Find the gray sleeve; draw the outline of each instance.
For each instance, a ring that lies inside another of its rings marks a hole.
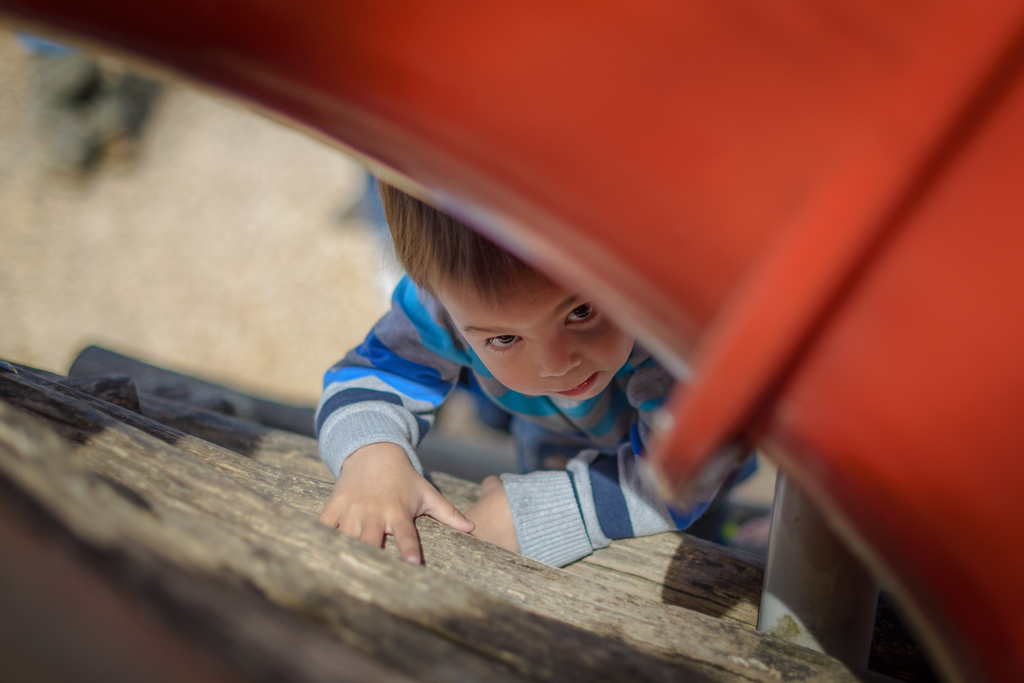
[[[524,475],[502,474],[501,478],[510,507],[521,554],[555,566],[564,566],[609,545],[612,539],[647,535],[675,529],[670,513],[655,491],[639,475],[631,449],[625,447],[615,456],[591,450],[582,452],[570,462],[566,472],[542,471]]]
[[[510,505],[518,543],[521,553],[536,560],[560,567],[580,559],[592,553],[593,546],[584,525],[570,478],[566,472],[554,471],[540,471],[524,475],[502,474],[501,479]]]
[[[396,288],[391,309],[374,327],[360,346],[352,350],[325,374],[325,388],[316,413],[316,427],[321,456],[336,478],[346,458],[357,449],[373,443],[395,443],[404,449],[414,467],[422,473],[422,467],[414,450],[433,424],[435,412],[456,385],[460,369],[470,361],[442,306],[431,298],[422,297],[406,277]]]
[[[421,437],[420,430],[414,415],[408,410],[390,403],[381,401],[366,401],[347,406],[343,409],[334,411],[323,423],[318,436],[318,440],[321,457],[336,479],[340,474],[340,470],[346,458],[361,447],[376,443],[393,443],[403,448],[418,473],[423,474],[423,468],[415,451],[415,446]]]

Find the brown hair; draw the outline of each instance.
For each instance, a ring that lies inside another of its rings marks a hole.
[[[512,288],[547,281],[546,277],[516,257],[456,219],[385,183],[378,182],[385,214],[393,240],[397,257],[412,280],[420,287],[433,295],[455,286],[471,286],[479,296],[491,301],[497,301]]]

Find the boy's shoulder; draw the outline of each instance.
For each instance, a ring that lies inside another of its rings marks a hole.
[[[379,328],[403,346],[418,346],[453,363],[465,366],[472,365],[469,345],[455,327],[446,309],[440,301],[415,285],[406,274],[397,284],[392,295],[392,309],[378,324]]]
[[[676,381],[664,366],[641,344],[636,343],[626,363],[616,377],[625,390],[629,404],[642,410],[657,410],[672,391]]]

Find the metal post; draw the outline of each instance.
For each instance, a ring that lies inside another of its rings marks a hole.
[[[779,472],[777,478],[771,525],[767,563],[757,630],[830,655],[850,664],[865,667],[868,660],[880,585],[825,524],[819,512],[806,497]]]

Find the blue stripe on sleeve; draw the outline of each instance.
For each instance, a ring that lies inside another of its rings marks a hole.
[[[594,406],[604,396],[604,391],[597,395],[567,408],[562,409],[563,413],[575,419],[585,416],[593,410]]]
[[[713,501],[697,504],[692,508],[685,511],[678,511],[668,505],[668,510],[678,530],[686,529],[704,514]],[[757,461],[753,451],[742,465],[739,470],[723,483],[723,487],[731,487],[743,481],[753,474],[757,468]]]
[[[344,406],[363,401],[379,400],[401,406],[401,399],[394,394],[361,388],[352,388],[354,389],[343,390],[335,394],[327,401],[319,412],[316,425],[316,431],[318,435],[323,424],[329,415],[339,408]]]
[[[558,412],[557,408],[545,397],[529,396],[510,390],[499,396],[493,396],[492,399],[507,411],[528,416],[541,417],[551,415]]]
[[[604,535],[611,539],[630,538],[634,535],[627,505],[619,481],[618,459],[614,456],[605,455],[596,457],[589,467],[592,493],[600,527]]]
[[[438,384],[442,381],[439,371],[434,368],[409,360],[390,350],[372,330],[363,342],[355,351],[360,356],[366,359],[376,368],[397,374],[418,382],[428,384]]]
[[[638,408],[639,410],[648,411],[652,411],[660,409],[664,403],[665,397],[660,398],[652,399],[642,402]]]
[[[642,441],[639,432],[639,425],[634,421],[630,428],[630,432],[629,436],[630,442],[633,452],[636,456],[641,457],[644,455],[644,451]]]
[[[729,485],[736,485],[746,480],[754,474],[758,469],[758,461],[756,457],[756,451],[751,451],[747,458],[741,466],[739,470],[731,481]]]
[[[401,398],[393,394],[364,388],[353,388],[340,391],[331,396],[324,405],[317,416],[316,431],[318,436],[325,421],[339,408],[356,403],[371,401],[382,401],[400,406],[402,405]],[[423,438],[429,430],[430,423],[418,416],[414,415],[419,429],[419,439]]]
[[[396,392],[415,400],[428,402],[435,407],[440,405],[454,386],[455,382],[427,386],[372,368],[353,366],[330,371],[326,374],[324,379],[325,389],[332,383],[341,382],[368,377],[375,377],[389,386],[394,388]]]
[[[685,511],[679,511],[667,505],[671,517],[677,529],[682,530],[687,528],[703,515],[710,505],[711,501],[700,503]]]
[[[607,411],[600,421],[592,427],[587,429],[588,433],[598,438],[604,436],[614,427],[623,411],[632,410],[627,397],[618,387],[615,386]]]

